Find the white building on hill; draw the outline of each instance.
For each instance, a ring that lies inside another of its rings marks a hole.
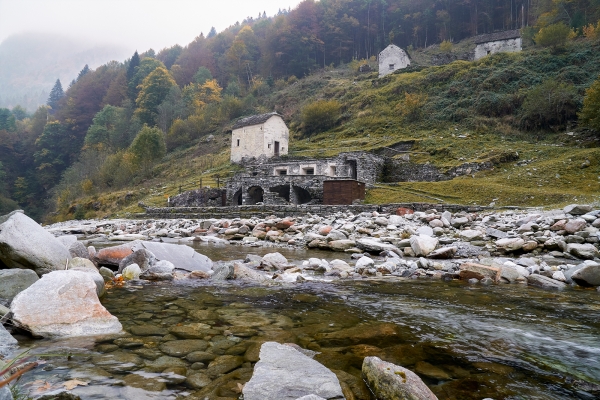
[[[474,60],[480,59],[488,55],[500,52],[518,52],[522,50],[522,41],[520,33],[520,30],[512,30],[510,31],[505,31],[477,36],[475,39],[476,48],[475,49]]]
[[[380,52],[378,57],[379,63],[379,76],[380,78],[394,72],[399,69],[404,69],[410,65],[410,60],[407,53],[402,49],[395,45],[391,44]]]
[[[275,112],[264,114],[251,116],[238,120],[232,129],[231,156],[231,161],[236,163],[241,161],[243,157],[258,157],[264,154],[267,158],[288,154],[289,136],[289,131],[281,115]]]

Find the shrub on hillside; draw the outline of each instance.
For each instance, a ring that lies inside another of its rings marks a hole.
[[[448,53],[452,52],[453,46],[452,42],[448,40],[445,40],[441,42],[440,46],[440,50],[443,52]]]
[[[600,76],[586,91],[585,97],[583,103],[583,108],[579,116],[582,125],[586,126],[600,132]]]
[[[341,110],[341,106],[339,102],[335,100],[320,100],[305,106],[302,110],[302,123],[305,134],[312,134],[322,132],[333,127],[339,119]]]
[[[537,45],[544,47],[550,47],[554,49],[564,46],[568,39],[571,33],[571,29],[566,25],[562,22],[558,22],[560,23],[550,25],[541,29],[534,37],[534,40]]]
[[[423,108],[427,102],[427,95],[418,93],[409,93],[405,92],[403,101],[399,102],[397,106],[397,109],[402,119],[406,122],[413,122],[421,120],[423,113]]]
[[[574,86],[563,83],[557,83],[554,79],[549,79],[528,91],[523,102],[521,117],[521,122],[524,128],[528,129],[549,128],[555,128],[564,126],[569,121],[575,119],[578,107],[577,93]]]
[[[128,151],[134,156],[134,164],[145,173],[149,173],[153,165],[162,159],[166,152],[165,140],[162,132],[159,128],[144,126],[135,138]]]

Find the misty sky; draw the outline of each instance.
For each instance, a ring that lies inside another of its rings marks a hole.
[[[265,10],[268,16],[273,16],[280,9],[294,8],[302,0],[0,0],[0,42],[14,34],[32,31],[65,34],[81,39],[91,39],[97,43],[113,43],[122,45],[132,50],[144,51],[152,47],[156,51],[175,44],[186,45],[202,32],[206,35],[213,25],[219,32],[238,21],[240,22],[248,16],[256,17]]]

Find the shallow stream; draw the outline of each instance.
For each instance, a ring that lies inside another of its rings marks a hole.
[[[166,284],[154,284],[110,289],[102,302],[119,319],[130,336],[118,339],[21,340],[21,344],[38,353],[52,353],[45,364],[24,376],[20,383],[32,394],[63,388],[66,382],[77,386],[71,391],[85,399],[173,399],[185,396],[192,399],[237,399],[240,395],[240,388],[250,377],[262,342],[271,340],[298,345],[319,352],[314,358],[336,372],[346,391],[351,390],[355,399],[370,399],[370,394],[360,378],[360,370],[364,356],[375,355],[417,372],[440,399],[595,399],[600,395],[600,293],[592,290],[570,289],[558,292],[517,285],[469,286],[461,282],[446,283],[427,280],[370,280],[296,284],[261,287],[244,285],[234,282],[214,285],[198,279]],[[195,248],[215,260],[240,259],[248,253],[264,254],[274,249],[227,246],[219,247],[200,245]],[[298,262],[313,256],[332,259],[341,256],[337,253],[277,249],[291,261]]]

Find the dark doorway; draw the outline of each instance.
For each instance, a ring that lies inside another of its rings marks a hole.
[[[279,141],[275,141],[274,144],[274,154],[275,156],[279,156],[280,154],[280,143]]]
[[[309,192],[305,189],[301,187],[295,186],[292,187],[293,193],[293,199],[292,203],[297,204],[305,204],[311,201],[312,197]]]
[[[258,203],[263,202],[263,197],[264,191],[261,187],[257,186],[253,186],[248,189],[248,195],[247,204],[249,205],[253,205]]]
[[[270,192],[277,193],[278,197],[284,198],[286,202],[290,202],[290,189],[289,185],[278,185],[280,186],[271,187],[269,190]]]
[[[357,180],[357,164],[356,160],[348,160],[348,163],[350,171],[350,178],[356,180]]]
[[[233,196],[232,203],[232,205],[242,205],[242,189],[240,188],[241,189],[237,190]]]

